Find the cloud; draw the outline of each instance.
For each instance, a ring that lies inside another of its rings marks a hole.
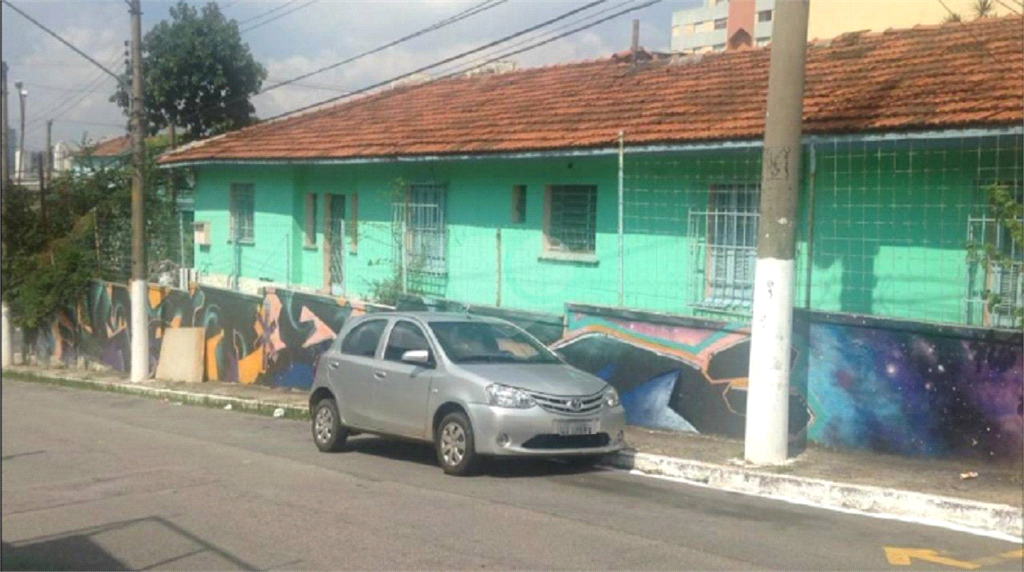
[[[323,0],[284,16],[290,7],[242,25],[243,29],[280,14],[278,19],[242,34],[257,60],[267,66],[269,78],[265,86],[332,64],[419,30],[480,3],[480,0],[393,0],[385,2],[364,2],[345,0]],[[55,117],[53,140],[79,141],[85,131],[93,139],[124,134],[125,119],[119,107],[108,101],[115,84],[91,64],[4,5],[2,23],[2,50],[10,68],[9,79],[26,81],[28,126],[26,148],[37,149],[43,145],[46,119]],[[259,96],[252,100],[260,117],[268,117],[390,78],[528,27],[587,3],[583,0],[514,0],[374,55]],[[129,17],[121,0],[16,3],[19,7],[118,73],[123,67],[123,41],[129,37]],[[642,44],[658,49],[667,49],[672,11],[693,4],[693,0],[667,1],[511,58],[522,68],[605,56],[629,47],[631,17],[642,19]],[[286,3],[225,1],[219,3],[226,16],[241,22]],[[168,15],[168,9],[176,2],[148,0],[143,4],[143,33]],[[11,126],[19,126],[18,100],[12,84],[10,106]],[[468,63],[468,59],[431,71],[434,75]],[[622,0],[611,0],[587,13],[618,6]],[[498,53],[497,48],[474,56],[471,60]],[[558,23],[566,24],[579,16]]]

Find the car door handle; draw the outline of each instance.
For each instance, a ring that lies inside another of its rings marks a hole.
[[[375,371],[373,375],[374,375],[375,378],[379,380],[383,380],[386,376],[386,372],[382,371]]]
[[[333,361],[329,363],[329,368],[332,369],[336,369],[339,367],[339,363],[335,361]]]

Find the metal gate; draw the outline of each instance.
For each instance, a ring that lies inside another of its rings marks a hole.
[[[332,217],[330,233],[329,260],[329,278],[331,295],[336,296],[340,296],[345,295],[344,277],[345,241],[345,221],[342,215],[342,218],[336,218]]]
[[[417,274],[436,276],[443,276],[447,274],[446,241],[446,229],[444,212],[445,188],[441,185],[411,185],[410,190],[410,203],[393,205],[393,213],[394,259],[406,275]]]

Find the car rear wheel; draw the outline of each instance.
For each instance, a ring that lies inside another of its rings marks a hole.
[[[337,406],[334,400],[330,398],[325,398],[318,402],[313,411],[312,420],[312,430],[314,441],[318,449],[323,452],[335,452],[340,450],[344,447],[348,434],[348,429],[341,425]]]
[[[458,476],[467,476],[473,473],[478,463],[478,457],[475,451],[474,437],[471,425],[467,417],[462,412],[455,412],[445,416],[440,423],[436,438],[437,457],[440,464],[445,473]]]

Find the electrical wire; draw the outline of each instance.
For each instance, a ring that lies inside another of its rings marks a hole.
[[[298,1],[296,0],[291,0],[271,9],[263,12],[255,16],[236,22],[239,26],[259,19],[281,10]],[[225,9],[230,6],[226,6],[222,9]]]
[[[309,2],[277,15],[269,19],[239,31],[242,33],[246,33],[252,30],[260,27],[284,17],[294,12],[302,9],[314,4],[318,0],[310,0]]]
[[[560,15],[525,29],[452,56],[371,85],[341,96],[332,97],[317,103],[304,106],[291,111],[274,116],[264,121],[269,121],[318,107],[348,97],[358,95],[389,84],[415,75],[434,68],[482,51],[510,40],[522,36],[553,23],[560,21],[605,2],[607,0],[595,0],[581,7],[571,10]],[[654,0],[623,12],[623,13],[647,7],[661,0]]]
[[[121,77],[110,70],[98,62],[90,56],[27,14],[8,0],[2,0],[4,4],[10,7],[21,15],[56,39],[61,42],[115,79],[121,82]]]

